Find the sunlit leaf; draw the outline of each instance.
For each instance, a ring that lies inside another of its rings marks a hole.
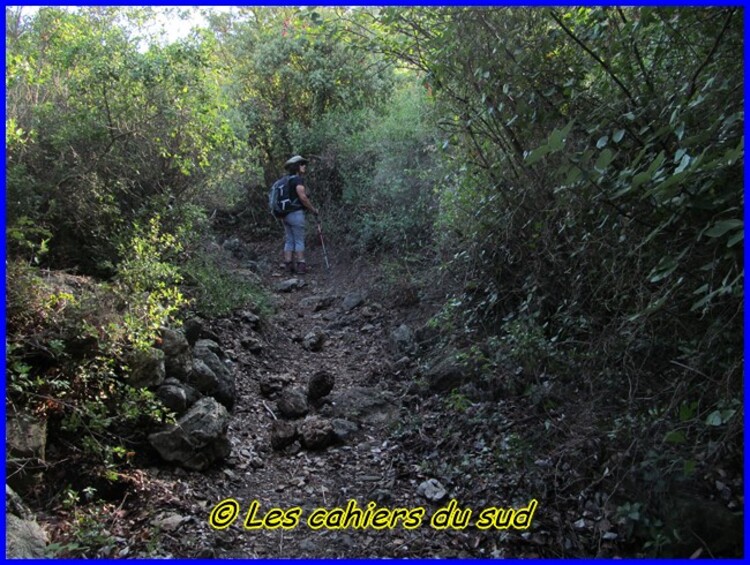
[[[615,154],[611,150],[607,148],[601,153],[595,164],[595,168],[602,173],[607,168],[614,158]]]

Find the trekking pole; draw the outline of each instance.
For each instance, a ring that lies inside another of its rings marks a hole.
[[[325,245],[322,231],[322,227],[321,223],[319,219],[317,219],[317,229],[321,243],[323,251],[326,267],[329,272],[330,270],[330,266],[328,257]]]

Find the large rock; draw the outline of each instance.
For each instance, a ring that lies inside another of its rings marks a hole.
[[[385,424],[395,421],[398,417],[399,408],[394,397],[390,392],[380,389],[365,387],[350,387],[331,394],[328,398],[328,403],[320,409],[320,414],[333,418],[340,418],[360,423]]]
[[[447,492],[445,488],[437,479],[431,478],[421,483],[417,489],[417,494],[432,502],[438,502],[445,498]]]
[[[295,379],[294,376],[288,373],[284,373],[282,374],[264,374],[260,376],[259,383],[261,394],[267,397],[273,397],[279,393],[285,388],[294,383]]]
[[[316,326],[304,336],[302,345],[307,351],[317,352],[322,350],[327,338],[327,334],[320,328]]]
[[[45,456],[47,437],[47,422],[25,412],[9,410],[6,417],[6,474],[8,482],[15,488],[23,491],[36,486],[41,482]]]
[[[203,360],[194,358],[192,370],[185,381],[200,392],[206,394],[210,395],[210,391],[214,390],[220,386],[219,379]]]
[[[310,309],[315,312],[330,308],[336,300],[336,296],[330,295],[326,296],[320,295],[313,295],[302,299],[299,303],[300,307],[306,309]]]
[[[36,521],[24,520],[12,514],[6,514],[6,558],[42,558],[46,557],[45,553],[47,542],[47,538],[46,534]]]
[[[256,314],[246,310],[242,310],[239,314],[243,322],[249,325],[252,330],[258,330],[260,326],[261,321],[260,317]]]
[[[193,347],[201,335],[203,328],[203,324],[202,320],[196,317],[194,317],[187,320],[183,325],[183,331],[186,339],[190,347]]]
[[[163,459],[194,470],[204,470],[216,461],[226,458],[232,450],[227,435],[227,431],[230,418],[226,408],[210,397],[205,397],[196,402],[170,429],[148,435],[149,441]]]
[[[291,278],[276,284],[274,288],[277,292],[290,292],[293,290],[303,288],[305,285],[305,281],[301,279],[295,278]]]
[[[205,395],[212,396],[229,409],[234,406],[235,398],[235,383],[232,374],[216,352],[221,350],[216,343],[210,340],[199,340],[194,349],[194,357],[192,370],[186,378],[186,382]]]
[[[424,377],[430,390],[434,392],[448,392],[461,385],[469,379],[470,375],[467,367],[458,361],[458,353],[454,350],[448,350],[447,352],[438,357],[431,367],[424,373]]]
[[[145,350],[136,350],[131,353],[129,361],[130,368],[130,372],[127,377],[127,383],[136,388],[141,388],[154,387],[159,385],[165,380],[165,354],[163,350],[152,348]]]
[[[298,434],[296,426],[293,422],[282,420],[275,420],[271,426],[270,441],[271,445],[274,450],[281,450],[292,444],[296,441]]]
[[[313,374],[308,383],[307,397],[310,402],[314,404],[331,392],[335,383],[335,377],[326,371],[322,370]]]
[[[334,436],[336,440],[342,443],[345,443],[353,437],[359,429],[359,427],[356,423],[340,418],[336,418],[331,421]]]
[[[25,520],[32,520],[34,516],[30,509],[26,505],[18,494],[12,489],[10,485],[6,484],[6,514],[13,514],[16,516]]]
[[[336,438],[331,421],[315,416],[310,416],[298,425],[298,429],[301,443],[306,449],[313,450],[321,450],[326,448],[335,442]]]
[[[346,295],[343,301],[342,306],[344,311],[348,312],[361,305],[364,301],[364,297],[359,292],[353,292]]]
[[[264,347],[260,339],[255,336],[244,336],[241,340],[241,345],[243,349],[248,351],[256,355],[260,354],[263,350]]]
[[[390,344],[391,350],[397,358],[405,355],[413,355],[417,349],[417,345],[412,331],[407,325],[403,324],[391,332],[390,337]]]
[[[164,359],[166,376],[175,378],[182,381],[188,374],[192,367],[192,358],[190,345],[187,339],[183,333],[179,331],[167,328],[162,328],[161,333],[162,340],[160,347],[164,354]]]
[[[195,343],[194,350],[194,357],[198,358],[202,358],[207,355],[208,351],[214,354],[220,359],[223,359],[225,356],[220,344],[216,339],[200,339]]]
[[[293,388],[291,389],[285,389],[281,394],[277,404],[279,412],[283,417],[291,419],[302,417],[308,413],[309,409],[306,395],[300,388]]]
[[[45,551],[48,540],[46,533],[35,520],[33,514],[11,487],[6,484],[6,558],[46,558]]]
[[[182,414],[200,398],[202,394],[186,383],[182,383],[175,379],[170,378],[157,388],[156,395],[168,409],[173,411],[180,415]]]
[[[26,459],[36,459],[44,462],[45,456],[47,429],[46,421],[24,412],[17,412],[9,411],[6,420],[6,454],[10,457]]]

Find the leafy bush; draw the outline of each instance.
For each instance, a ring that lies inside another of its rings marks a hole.
[[[741,44],[740,19],[734,9],[712,11],[643,9],[619,10],[582,8],[566,10],[383,10],[381,21],[401,38],[386,44],[423,71],[437,99],[436,110],[443,115],[444,174],[439,186],[442,241],[461,263],[456,270],[469,269],[494,300],[483,312],[501,319],[513,311],[539,317],[552,336],[574,340],[595,331],[659,334],[667,342],[676,335],[684,336],[683,344],[718,328],[708,314],[734,322],[743,284],[740,254],[742,191],[738,190],[743,146],[740,105],[723,103],[739,85],[728,77],[742,75],[732,54]],[[665,22],[668,14],[672,25],[685,30],[685,42],[679,43]],[[643,57],[655,57],[653,67],[642,66]],[[699,54],[699,58],[679,56],[686,50]],[[665,357],[654,347],[651,359]],[[721,338],[714,333],[701,344]],[[425,30],[442,29],[439,37]]]
[[[174,263],[176,255],[181,249],[181,245],[174,235],[162,232],[160,226],[160,219],[158,215],[150,220],[148,227],[134,225],[134,233],[128,244],[119,248],[123,258],[117,266],[116,287],[120,293],[127,309],[124,315],[126,338],[134,349],[147,349],[155,343],[160,328],[170,322],[185,302],[178,286],[182,279],[179,269]]]
[[[130,34],[138,27],[139,10],[110,8],[96,12],[44,7],[29,18],[8,18],[16,25],[10,32],[7,76],[8,98],[8,160],[7,165],[8,217],[12,222],[24,216],[53,234],[47,264],[64,268],[76,266],[84,272],[111,275],[104,266],[116,252],[112,234],[128,230],[129,223],[163,209],[165,196],[184,201],[235,201],[242,194],[241,179],[248,168],[246,157],[249,153],[237,142],[236,131],[241,132],[236,115],[228,111],[215,44],[208,36],[142,52]],[[118,23],[129,18],[130,27]]]
[[[135,225],[129,245],[122,247],[123,260],[118,266],[116,279],[111,283],[98,283],[89,278],[61,273],[46,273],[17,259],[9,263],[8,323],[6,358],[8,369],[8,403],[36,413],[48,420],[51,440],[66,438],[72,457],[98,461],[101,475],[108,481],[118,481],[117,469],[130,463],[125,454],[142,441],[151,425],[169,419],[169,415],[151,391],[134,388],[126,383],[133,350],[148,350],[156,343],[160,326],[170,323],[185,301],[176,286],[180,279],[177,269],[165,259],[180,250],[175,238],[160,231],[159,218],[155,216],[147,226]]]
[[[393,250],[411,251],[429,248],[432,244],[432,223],[435,211],[433,188],[436,158],[433,129],[423,86],[404,80],[398,85],[388,105],[366,115],[360,114],[353,121],[358,127],[346,130],[343,135],[330,141],[337,150],[334,158],[340,169],[338,175],[341,191],[342,216],[355,249],[375,252]],[[338,135],[339,128],[332,131]]]
[[[193,300],[191,308],[201,315],[212,318],[226,316],[234,310],[251,305],[253,309],[264,315],[268,315],[272,309],[270,298],[258,280],[251,280],[226,270],[215,257],[205,252],[198,252],[188,260],[181,268],[185,278],[185,288]]]
[[[643,468],[677,488],[682,462],[699,460],[693,451],[703,451],[703,464],[729,456],[734,470],[741,469],[742,434],[730,418],[719,439],[712,438],[703,422],[711,414],[718,423],[731,408],[727,401],[740,393],[742,380],[743,236],[741,176],[744,156],[743,119],[741,62],[736,56],[743,44],[741,13],[733,8],[710,10],[677,10],[665,8],[587,8],[539,10],[385,9],[379,19],[393,34],[383,43],[403,60],[424,72],[437,100],[444,140],[438,224],[442,251],[453,258],[445,270],[454,274],[459,289],[448,301],[466,309],[450,320],[465,333],[499,335],[531,369],[544,370],[551,359],[563,361],[553,365],[593,405],[602,407],[602,421],[616,413],[630,422],[609,450],[633,455],[614,480],[622,491],[631,483],[625,474],[633,467]],[[683,401],[701,407],[687,422],[672,418]],[[661,547],[666,540],[654,538],[653,544]],[[511,331],[503,338],[499,326]]]

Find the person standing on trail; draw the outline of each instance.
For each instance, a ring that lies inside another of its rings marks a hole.
[[[318,216],[318,211],[309,200],[306,190],[304,177],[307,167],[307,160],[296,154],[283,165],[292,176],[289,182],[293,188],[292,193],[296,195],[302,208],[286,215],[283,219],[283,224],[285,232],[284,255],[285,270],[290,273],[305,274],[307,269],[304,255],[305,247],[305,209]],[[293,261],[296,257],[296,267]]]

